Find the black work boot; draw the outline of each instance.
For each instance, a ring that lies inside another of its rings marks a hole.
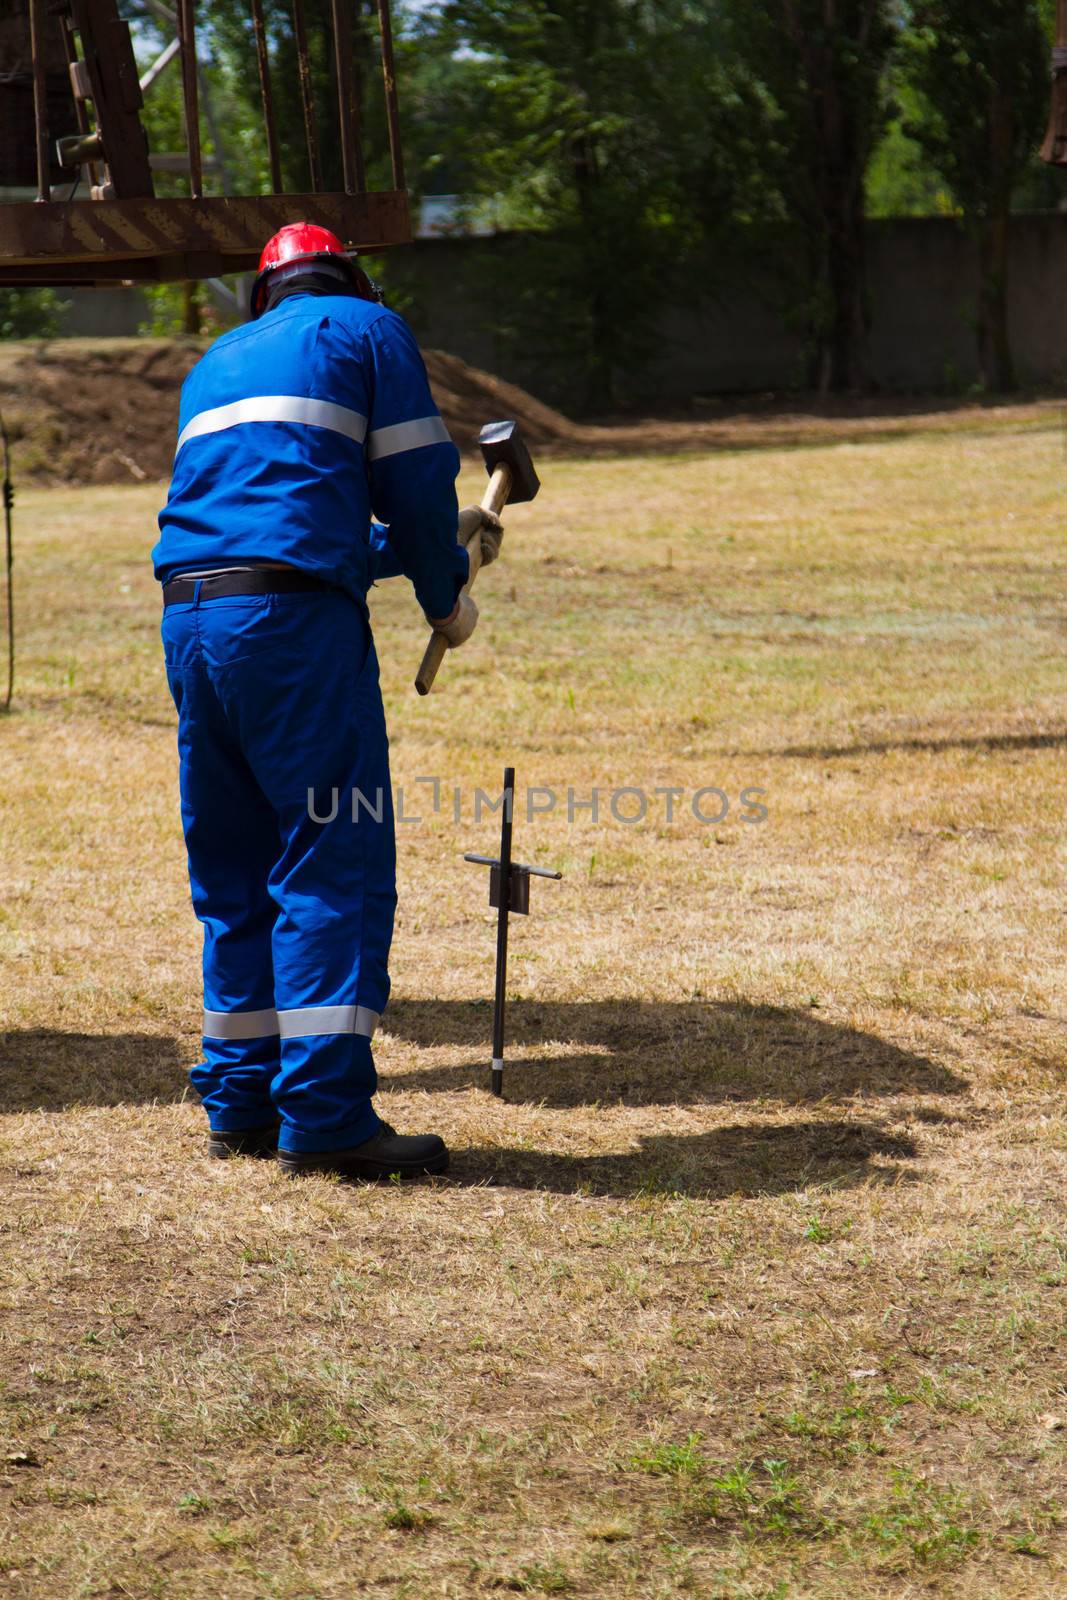
[[[207,1147],[209,1156],[220,1159],[229,1159],[236,1156],[273,1157],[277,1149],[280,1123],[274,1123],[256,1129],[231,1132],[211,1130]]]
[[[305,1173],[329,1173],[345,1179],[367,1181],[424,1176],[446,1172],[450,1154],[442,1139],[435,1135],[399,1135],[389,1124],[383,1124],[374,1138],[354,1148],[320,1152],[278,1151],[278,1161],[283,1171],[292,1178]]]

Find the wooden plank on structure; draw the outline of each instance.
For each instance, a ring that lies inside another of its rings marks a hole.
[[[148,142],[138,114],[143,103],[128,24],[119,17],[115,0],[70,0],[73,18],[82,46],[96,122],[103,139],[105,155],[117,199],[152,197],[154,190],[148,159]]]
[[[374,249],[408,242],[412,236],[407,193],[400,190],[353,195],[334,193],[221,197],[27,203],[0,206],[0,284],[66,284],[123,279],[153,281],[212,276],[255,268],[265,241],[284,224],[308,219],[333,230],[351,247]]]

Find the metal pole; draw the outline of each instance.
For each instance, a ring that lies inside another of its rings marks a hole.
[[[381,40],[382,62],[393,185],[395,190],[404,190],[406,186],[400,135],[398,106],[391,24],[388,0],[377,0]]]
[[[224,140],[220,124],[215,117],[209,82],[204,68],[198,61],[197,65],[200,99],[203,105],[205,117],[215,152],[215,162],[220,175],[223,193],[226,197],[234,194],[234,187],[225,150]]]
[[[508,767],[504,773],[504,790],[499,861],[500,880],[498,914],[496,968],[491,1077],[491,1092],[498,1097],[502,1096],[504,1057],[504,1019],[506,996],[506,977],[511,878],[511,868],[515,773],[514,768]]]
[[[281,165],[274,111],[267,40],[263,11],[262,0],[251,0],[253,27],[255,37],[265,132],[266,136],[272,193],[282,192]]]
[[[8,640],[6,697],[4,703],[4,712],[9,711],[12,703],[15,663],[15,633],[13,591],[13,507],[14,493],[11,475],[9,438],[2,413],[0,413],[0,442],[2,446],[3,466],[2,496],[5,518],[6,546],[6,600]]]
[[[203,195],[203,179],[199,119],[199,104],[195,33],[194,0],[179,0],[177,16],[183,83],[184,105],[190,173],[191,198],[200,199]]]
[[[297,49],[299,76],[307,145],[311,189],[315,192],[321,192],[323,187],[315,115],[314,97],[302,0],[293,0],[292,8],[295,40]]]
[[[47,107],[47,91],[44,56],[43,23],[44,19],[43,0],[30,0],[29,12],[36,150],[37,184],[37,202],[48,202],[50,197]]]
[[[331,0],[335,53],[339,120],[345,192],[350,193],[363,192],[366,186],[361,142],[360,117],[353,66],[353,50],[350,6],[353,0]]]

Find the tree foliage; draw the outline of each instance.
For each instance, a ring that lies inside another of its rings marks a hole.
[[[754,174],[741,127],[744,90],[730,81],[714,7],[686,0],[508,0],[449,0],[439,11],[423,14],[409,48],[414,94],[409,92],[407,118],[424,172],[446,172],[466,193],[490,200],[496,225],[530,230],[529,272],[511,304],[516,329],[581,367],[587,404],[600,407],[624,397],[624,373],[650,352],[648,305],[669,294],[684,294],[679,265],[706,237],[735,220]]]
[[[62,314],[68,305],[54,288],[11,288],[0,290],[0,339],[49,338],[58,334]]]
[[[954,194],[965,215],[976,218],[998,216],[1010,208],[1013,189],[1034,156],[1048,106],[1048,44],[1037,0],[919,0],[901,37],[901,58],[904,78],[919,98],[907,129]]]

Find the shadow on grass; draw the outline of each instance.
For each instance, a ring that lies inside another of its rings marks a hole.
[[[447,1183],[462,1186],[486,1185],[572,1194],[624,1197],[646,1194],[680,1194],[712,1199],[747,1198],[785,1193],[817,1185],[841,1188],[874,1183],[890,1185],[917,1181],[917,1175],[897,1162],[919,1154],[914,1140],[863,1121],[801,1121],[783,1125],[743,1123],[696,1135],[658,1135],[642,1137],[635,1151],[592,1156],[563,1154],[519,1148],[455,1150]],[[876,1156],[891,1160],[872,1164]]]
[[[539,446],[546,455],[600,459],[626,455],[687,455],[766,450],[795,451],[854,444],[871,445],[957,437],[961,434],[1043,432],[1062,427],[1059,405],[1034,414],[999,417],[996,399],[976,404],[972,397],[926,396],[883,396],[829,403],[807,393],[780,393],[761,400],[751,395],[724,397],[699,411],[645,416],[617,415],[575,423]],[[1019,403],[1032,405],[1053,397],[1035,395]]]
[[[137,1033],[101,1035],[51,1030],[27,1030],[0,1034],[0,1112],[67,1109],[77,1106],[172,1103],[182,1100],[188,1092],[187,1063],[175,1038]]]
[[[862,1084],[872,1093],[956,1092],[964,1082],[927,1061],[867,1036],[817,1021],[806,1014],[736,1006],[651,1006],[622,1001],[555,1007],[518,1003],[510,1007],[515,1028],[529,1034],[552,1020],[556,1034],[611,1050],[515,1065],[506,1076],[510,1099],[564,1107],[619,1100],[634,1104],[714,1102],[783,1092],[780,1073],[788,1067],[790,1097],[822,1099]],[[835,1187],[915,1181],[915,1175],[899,1163],[917,1155],[915,1140],[863,1119],[836,1119],[738,1123],[693,1135],[642,1135],[635,1150],[599,1155],[574,1155],[527,1148],[463,1148],[455,1150],[449,1183],[622,1197],[666,1193],[721,1198],[785,1193],[817,1184]],[[31,1030],[0,1035],[0,1112],[59,1111],[80,1106],[173,1103],[186,1097],[186,1064],[177,1039],[145,1034],[96,1035]],[[488,1026],[488,1008],[458,1003],[400,1002],[389,1015],[393,1032],[426,1045],[481,1046]],[[471,1065],[384,1075],[383,1088],[413,1087],[439,1092],[485,1085],[485,1068]],[[719,1055],[734,1049],[748,1050],[746,1087],[715,1064]]]
[[[508,1043],[525,1051],[504,1070],[504,1097],[511,1102],[566,1107],[594,1104],[663,1105],[740,1102],[772,1097],[792,1104],[847,1099],[858,1093],[879,1096],[962,1093],[968,1086],[965,1079],[924,1056],[896,1046],[875,1035],[820,1019],[815,1011],[723,1002],[649,1003],[622,999],[558,1004],[525,1000],[509,1002],[507,1012]],[[382,1073],[382,1089],[443,1092],[487,1087],[491,1014],[489,1005],[465,1002],[397,1001],[392,1001],[382,1024],[387,1033],[417,1045],[462,1047],[466,1061]],[[530,1056],[530,1048],[552,1042],[552,1053]]]
[[[622,999],[560,1004],[523,1000],[508,1003],[508,1047],[523,1051],[504,1070],[504,1095],[509,1102],[561,1108],[621,1104],[635,1106],[717,1104],[772,1099],[791,1105],[847,1101],[854,1096],[953,1095],[966,1091],[967,1080],[940,1064],[869,1033],[820,1019],[816,1011],[722,1002],[653,1003]],[[0,1112],[63,1109],[76,1106],[173,1103],[188,1095],[185,1049],[173,1037],[136,1033],[105,1035],[28,1029],[0,1035]],[[443,1047],[449,1060],[381,1072],[381,1089],[441,1094],[487,1087],[492,1008],[479,1002],[395,1000],[389,1007],[383,1029],[395,1038],[422,1048]]]
[[[826,745],[788,746],[775,750],[739,752],[749,758],[770,757],[829,760],[899,752],[940,753],[959,750],[1020,751],[1062,748],[1067,745],[1067,730],[1062,732],[932,738],[920,737],[892,739],[840,746]]]

